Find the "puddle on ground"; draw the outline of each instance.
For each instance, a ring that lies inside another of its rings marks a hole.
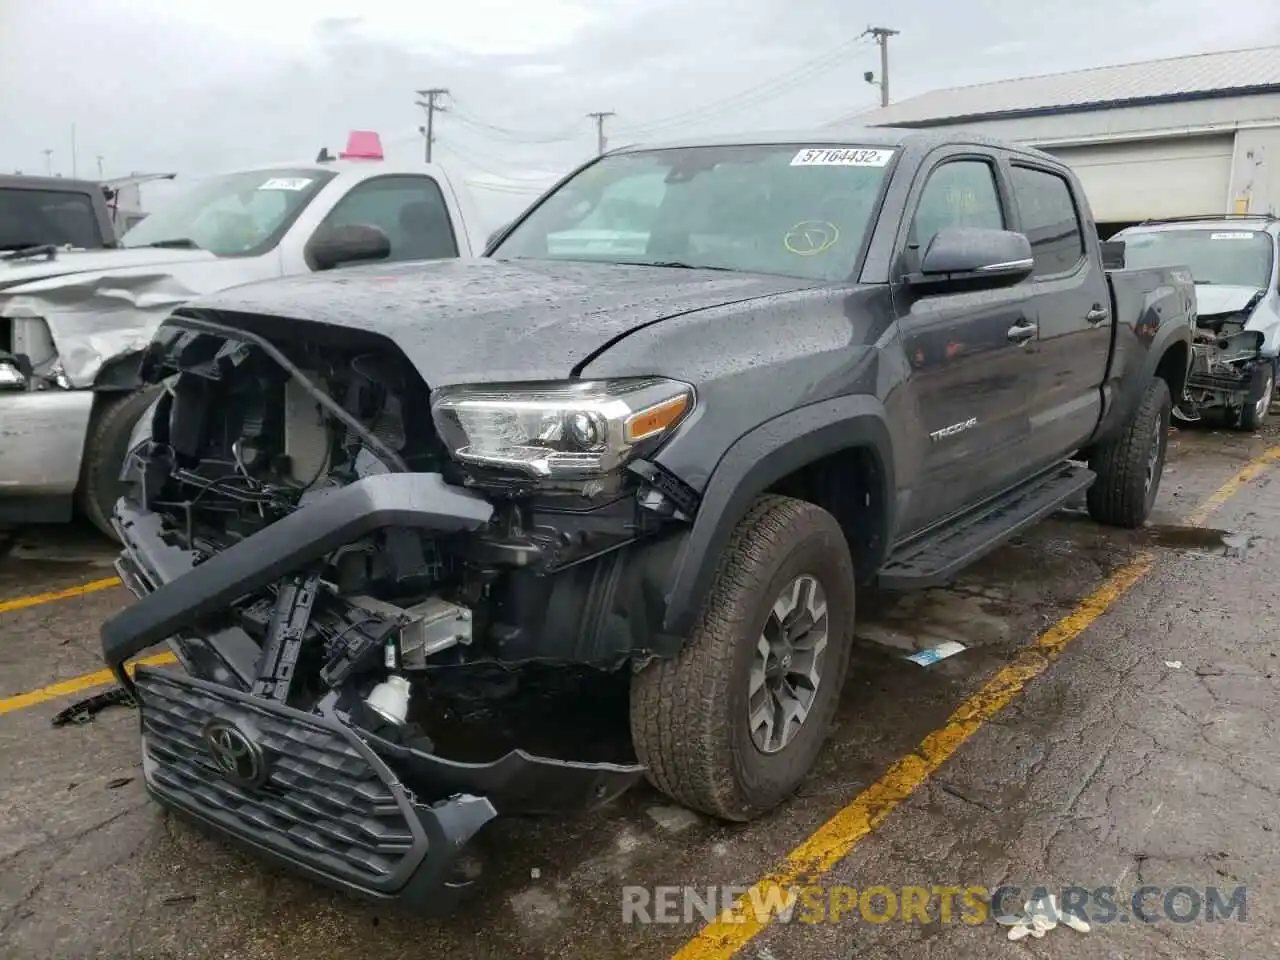
[[[877,597],[878,603],[865,605],[855,631],[858,640],[913,653],[950,641],[960,642],[965,648],[1002,645],[1009,640],[1011,628],[1007,596],[997,588],[969,589],[951,587],[892,595],[892,599]]]
[[[1151,525],[1137,532],[1138,538],[1148,544],[1183,551],[1232,558],[1240,558],[1261,540],[1261,536],[1212,528],[1172,525]]]

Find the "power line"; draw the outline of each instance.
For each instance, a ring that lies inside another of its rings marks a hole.
[[[718,113],[724,113],[770,99],[844,62],[847,52],[857,46],[867,43],[868,39],[865,34],[846,42],[792,70],[732,95],[664,118],[623,128],[627,134],[648,133],[667,128],[701,122]]]
[[[465,104],[460,104],[456,97],[451,96],[453,107],[451,114],[455,120],[484,134],[497,134],[499,138],[529,144],[546,144],[572,142],[579,139],[583,133],[579,129],[581,121],[577,121],[559,131],[549,133],[545,132],[523,131],[497,125],[479,119],[465,109]]]
[[[440,140],[440,147],[483,172],[515,182],[536,183],[544,183],[550,178],[546,177],[528,177],[514,176],[489,166],[488,163],[494,163],[500,166],[504,162],[482,152],[473,155],[470,147],[465,151],[459,150],[453,140]],[[476,160],[477,155],[486,159]]]
[[[427,163],[432,163],[432,150],[434,139],[434,116],[437,111],[443,111],[447,109],[437,103],[437,98],[442,97],[448,94],[448,90],[444,88],[432,88],[415,91],[420,98],[416,103],[426,111],[427,122],[422,131],[425,137],[425,159]]]
[[[798,67],[729,96],[674,114],[649,121],[621,127],[619,132],[627,135],[646,134],[661,130],[702,122],[714,115],[754,105],[777,96],[814,77],[845,62],[849,50],[868,43],[871,38],[865,33],[844,43]],[[526,144],[549,144],[576,141],[580,135],[570,135],[577,127],[576,123],[559,131],[552,132],[521,130],[505,127],[482,120],[462,106],[454,95],[450,95],[452,106],[450,113],[455,120],[482,133]],[[599,151],[599,124],[597,120],[597,147]]]

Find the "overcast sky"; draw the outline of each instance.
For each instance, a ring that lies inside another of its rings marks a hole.
[[[874,43],[855,39],[870,24],[891,27],[891,91],[895,101],[939,87],[1206,51],[1280,43],[1280,4],[1273,0],[966,0],[898,0],[894,4],[836,0],[358,0],[0,0],[0,171],[44,172],[49,148],[54,172],[72,174],[72,125],[79,175],[96,175],[99,154],[107,177],[138,171],[178,171],[184,178],[260,163],[312,158],[322,144],[338,151],[351,128],[378,130],[391,154],[413,156],[423,152],[414,89],[447,86],[453,113],[439,119],[437,157],[454,164],[472,181],[488,226],[515,212],[542,182],[595,151],[590,110],[616,110],[606,127],[612,143],[709,132],[818,125],[876,102],[877,92],[861,75],[880,66]]]

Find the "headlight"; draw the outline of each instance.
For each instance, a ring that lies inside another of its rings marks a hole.
[[[0,390],[25,390],[27,385],[27,378],[20,368],[16,360],[10,360],[7,355],[0,359]]]
[[[589,478],[611,472],[639,453],[660,443],[695,406],[695,393],[689,384],[660,378],[445,387],[433,394],[431,407],[437,430],[455,458],[464,463],[518,471],[534,477]]]

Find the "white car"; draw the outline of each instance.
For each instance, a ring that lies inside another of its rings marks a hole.
[[[355,133],[340,157],[238,171],[200,181],[126,232],[117,249],[64,252],[33,249],[0,264],[0,524],[66,521],[77,504],[95,525],[112,537],[110,513],[120,491],[117,475],[134,422],[154,398],[154,391],[137,390],[136,369],[154,330],[172,310],[195,297],[251,282],[307,273],[352,263],[479,256],[484,246],[473,202],[463,183],[437,164],[387,162],[375,134]]]

